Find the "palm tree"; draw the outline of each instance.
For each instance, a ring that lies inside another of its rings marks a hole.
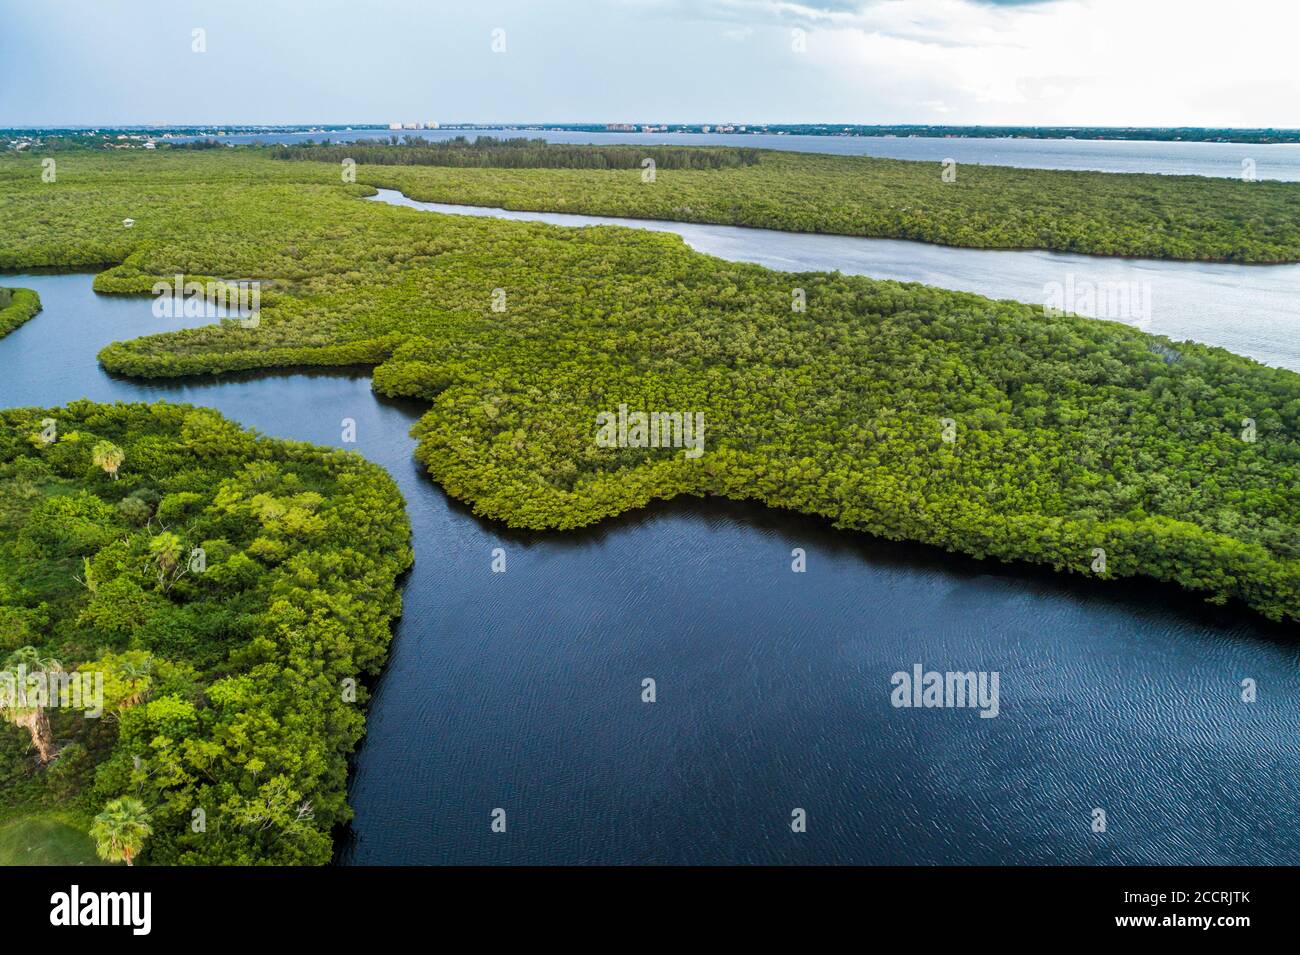
[[[62,665],[55,659],[42,656],[35,647],[27,646],[11,652],[0,672],[0,712],[14,725],[28,730],[42,766],[46,764],[56,755],[55,745],[45,704],[49,702],[49,693],[38,695],[29,693],[27,684],[32,676],[47,680],[49,675],[62,672]]]
[[[151,554],[157,562],[160,568],[166,571],[173,570],[179,560],[182,544],[178,535],[170,532],[165,532],[152,538],[149,547]]]
[[[140,704],[148,694],[149,688],[149,682],[153,669],[153,657],[146,656],[140,659],[126,658],[118,666],[118,673],[129,683],[130,693],[119,703],[119,710],[124,710]],[[145,686],[139,686],[143,682]]]
[[[123,797],[109,802],[101,813],[95,817],[89,831],[95,841],[98,855],[103,859],[110,862],[125,861],[128,866],[133,865],[133,860],[142,849],[145,841],[152,832],[149,813],[139,799],[131,797]]]
[[[167,531],[153,537],[149,544],[149,552],[156,565],[159,584],[165,592],[186,570],[180,564],[184,545],[180,537],[172,532]]]
[[[125,455],[121,448],[108,441],[103,440],[96,443],[92,450],[92,459],[94,464],[100,467],[116,481],[118,469],[124,460]]]

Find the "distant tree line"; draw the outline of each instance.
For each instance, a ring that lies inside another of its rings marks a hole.
[[[1024,169],[963,163],[953,167],[951,182],[943,179],[941,163],[765,150],[758,164],[720,168],[703,175],[690,170],[658,178],[651,189],[638,176],[575,166],[573,173],[539,170],[522,176],[486,169],[444,169],[416,166],[371,167],[358,178],[375,187],[396,189],[417,200],[531,210],[734,225],[791,231],[897,238],[973,248],[1018,249],[1036,248],[1099,255],[1261,263],[1300,262],[1300,183],[1206,177]]]
[[[216,139],[208,138],[201,139],[179,142],[175,141],[162,144],[165,148],[176,150],[200,151],[224,148],[228,145]]]
[[[443,141],[430,141],[422,137],[392,135],[388,141],[364,141],[344,144],[305,143],[272,147],[271,154],[275,159],[335,162],[351,159],[363,164],[499,168],[611,169],[640,169],[646,157],[653,159],[657,168],[705,170],[754,165],[759,162],[760,150],[749,148],[615,145],[577,145],[548,143],[543,139],[478,137],[472,141],[462,136]]]

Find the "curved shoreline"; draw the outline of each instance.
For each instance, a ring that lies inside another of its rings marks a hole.
[[[10,288],[0,287],[0,339],[27,322],[43,309],[39,297],[35,291],[24,288]]]
[[[141,335],[157,325],[141,301],[94,294],[85,276],[50,283],[46,332],[27,331],[0,345],[18,403],[44,406],[87,393],[95,401],[182,401],[208,406],[269,436],[321,443],[342,414],[357,416],[360,452],[392,473],[407,500],[418,558],[403,587],[404,609],[347,782],[354,819],[337,838],[335,862],[350,865],[513,862],[546,861],[767,862],[1093,864],[1102,861],[1075,840],[1075,815],[1028,810],[1019,793],[1029,789],[1066,806],[1077,792],[1101,785],[1127,808],[1127,836],[1105,856],[1110,862],[1199,864],[1218,858],[1294,865],[1300,848],[1286,835],[1261,846],[1254,832],[1288,830],[1272,793],[1291,784],[1279,768],[1295,764],[1294,631],[1233,606],[1206,606],[1195,593],[1138,579],[1105,583],[1030,565],[1003,565],[834,528],[828,521],[757,504],[682,498],[616,517],[575,534],[514,532],[478,517],[441,491],[412,459],[407,429],[425,402],[390,402],[356,370],[324,369],[314,376],[276,368],[223,381],[112,378],[95,365],[96,335]],[[919,639],[953,654],[954,662],[1002,669],[1009,709],[999,720],[934,722],[932,745],[982,752],[984,729],[998,729],[997,772],[1013,774],[1015,788],[970,767],[923,778],[901,803],[890,769],[916,757],[910,729],[877,713],[871,696]],[[823,811],[850,820],[833,839],[794,855],[777,842],[753,837],[794,779],[819,789]],[[1008,814],[1026,824],[993,831],[973,823],[942,857],[931,850],[907,809],[919,800],[960,826],[973,805],[983,816]],[[609,720],[631,673],[673,674],[673,704],[656,711],[658,731],[635,719]],[[473,795],[505,787],[537,809],[507,847],[487,835]],[[67,338],[74,328],[88,333],[43,376],[21,370],[22,339]],[[1182,798],[1223,809],[1185,819],[1189,841],[1169,844],[1169,779],[1179,778]],[[1251,709],[1225,702],[1223,679],[1241,671],[1274,688],[1267,707]],[[777,760],[722,777],[703,768],[726,763],[738,737]],[[864,797],[898,821],[885,829],[852,822]],[[573,839],[573,811],[592,819],[629,820]],[[510,574],[492,576],[486,560],[493,546],[509,551]],[[791,546],[807,548],[810,573],[793,576],[788,566]],[[718,804],[740,805],[737,824],[716,830]],[[574,627],[565,606],[596,614],[586,630]],[[649,857],[640,834],[647,826],[663,834]],[[592,787],[594,766],[624,783]],[[625,599],[649,580],[652,600]],[[1250,732],[1221,733],[1225,717]],[[629,807],[629,786],[650,796]],[[1112,753],[1101,773],[1095,753]],[[620,640],[598,640],[606,625]]]
[[[643,222],[670,226],[694,226],[723,228],[791,236],[819,236],[881,242],[896,242],[922,247],[977,252],[1030,253],[1104,261],[1111,260],[1140,263],[1183,264],[1190,266],[1206,265],[1269,269],[1300,266],[1300,253],[1293,259],[1266,262],[1208,258],[1183,258],[1135,255],[1124,253],[1098,253],[1055,249],[1036,246],[1005,246],[970,244],[956,244],[912,238],[847,232],[785,229],[710,219],[665,219],[649,215],[639,216],[631,212],[612,214],[513,205],[487,206],[436,199],[421,199],[397,186],[378,184],[374,181],[363,183],[372,187],[377,194],[365,198],[382,202],[377,193],[395,192],[412,202],[484,211],[447,214],[486,215],[491,212],[561,216],[610,220],[607,224],[632,228],[650,228]],[[542,219],[528,219],[519,221],[547,221]],[[1117,173],[1101,173],[1107,175],[1122,175]],[[658,231],[675,231],[667,228]]]
[[[1037,249],[989,250],[940,245],[911,240],[782,231],[763,228],[481,206],[420,200],[395,189],[377,188],[367,201],[443,214],[549,224],[569,228],[608,226],[677,235],[694,251],[730,262],[742,262],[788,273],[837,272],[979,295],[987,299],[1043,306],[1038,280],[1053,281],[1072,275],[1098,284],[1108,281],[1161,281],[1158,303],[1174,302],[1173,324],[1184,318],[1197,322],[1192,328],[1169,327],[1172,319],[1162,314],[1153,315],[1147,329],[1134,321],[1080,313],[1082,317],[1100,321],[1118,321],[1178,341],[1189,340],[1228,351],[1274,367],[1300,372],[1300,264],[1234,263],[1096,256]],[[1268,349],[1255,352],[1221,336],[1230,327],[1221,320],[1230,315],[1241,325],[1274,314],[1289,301],[1292,310],[1284,317],[1295,322],[1294,329],[1279,329]],[[1273,286],[1243,290],[1263,298],[1254,310],[1244,310],[1239,296],[1224,294],[1222,279],[1241,278],[1243,269],[1261,271],[1255,278],[1272,278]],[[763,243],[776,244],[772,255],[757,254],[727,240],[734,236],[760,250]],[[998,267],[1018,263],[1025,278],[1019,282]],[[804,256],[789,269],[774,259],[793,255]],[[946,260],[954,265],[946,277],[933,271]],[[1126,267],[1126,272],[1112,272],[1110,263]],[[1155,272],[1157,278],[1129,278]],[[969,278],[992,274],[990,279]],[[917,256],[929,256],[917,264]]]

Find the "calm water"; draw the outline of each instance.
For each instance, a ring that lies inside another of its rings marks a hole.
[[[394,190],[380,190],[374,200],[436,212],[535,221],[568,226],[615,225],[676,233],[695,249],[727,260],[752,262],[783,271],[832,270],[977,293],[993,299],[1012,299],[1043,306],[1049,282],[1080,289],[1088,282],[1096,288],[1118,283],[1129,289],[1131,307],[1116,314],[1100,314],[1081,299],[1072,311],[1117,320],[1178,341],[1188,339],[1219,346],[1265,363],[1300,371],[1300,265],[1258,266],[1097,257],[1036,251],[996,251],[947,247],[909,241],[800,233],[665,221],[520,211],[415,201]]]
[[[1291,635],[1240,610],[1215,610],[1162,586],[1094,583],[952,557],[931,549],[882,543],[786,513],[716,501],[664,505],[576,534],[514,534],[476,519],[441,493],[414,462],[408,430],[421,405],[377,399],[361,371],[135,382],[105,375],[93,356],[108,341],[177,327],[152,316],[148,300],[97,297],[88,274],[4,276],[3,282],[38,289],[46,311],[0,342],[0,404],[51,406],[82,396],[102,401],[166,399],[208,405],[267,434],[338,446],[342,417],[357,421],[357,450],[390,470],[406,498],[415,532],[416,558],[388,668],[378,685],[350,789],[356,818],[339,851],[343,863],[1299,863],[1300,656]],[[971,710],[892,709],[890,675],[919,662],[927,668],[999,671],[1001,715],[982,720]],[[1259,702],[1239,703],[1238,684],[1246,676],[1258,681]],[[808,811],[808,832],[795,835],[787,825],[794,807]],[[793,547],[807,552],[807,573],[789,572]],[[508,832],[490,832],[490,812],[507,810]],[[1106,809],[1108,832],[1090,832],[1092,809]],[[657,680],[657,703],[639,701],[645,677]],[[491,551],[507,553],[507,573],[490,573]]]
[[[480,136],[541,138],[554,143],[668,145],[719,145],[938,162],[951,158],[963,163],[1049,169],[1192,175],[1234,178],[1242,176],[1243,160],[1253,160],[1257,179],[1300,180],[1300,144],[1254,144],[1046,139],[905,138],[730,134],[620,133],[505,129],[391,131],[386,129],[325,133],[280,133],[216,137],[234,143],[292,143],[306,140],[346,142],[409,135],[435,140]]]

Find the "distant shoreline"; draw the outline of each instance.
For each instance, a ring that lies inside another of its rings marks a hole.
[[[1300,128],[1039,126],[983,125],[978,126],[904,124],[878,125],[850,124],[646,123],[441,123],[411,121],[396,128],[390,123],[316,124],[284,124],[99,125],[23,126],[0,128],[0,139],[37,136],[81,136],[122,133],[155,136],[187,137],[390,130],[394,135],[435,130],[486,130],[635,133],[660,134],[783,135],[882,138],[1026,139],[1271,144],[1300,143]]]

